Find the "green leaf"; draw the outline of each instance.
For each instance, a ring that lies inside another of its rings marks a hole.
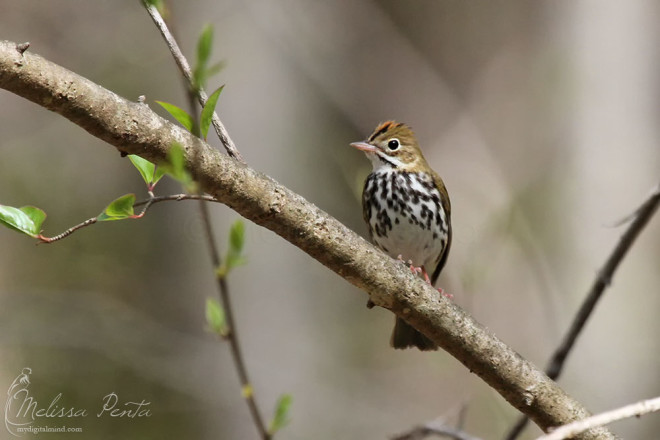
[[[161,168],[168,174],[177,180],[180,181],[184,180],[186,171],[185,166],[185,153],[181,144],[174,142],[172,145],[167,154],[167,162],[161,163]]]
[[[289,423],[289,413],[293,398],[290,394],[283,394],[279,399],[276,406],[273,418],[270,424],[269,431],[270,434],[273,435],[287,424]]]
[[[162,169],[157,169],[156,165],[136,155],[128,155],[129,159],[136,168],[140,173],[142,177],[146,184],[152,187],[160,180],[165,173]]]
[[[31,219],[34,224],[34,229],[37,235],[41,232],[42,225],[46,217],[46,213],[39,208],[32,206],[24,206],[19,209],[26,214]]]
[[[215,273],[218,278],[225,278],[231,270],[239,266],[246,264],[247,260],[242,254],[245,237],[245,227],[243,221],[239,219],[232,224],[229,235],[229,248],[221,265],[216,269]]]
[[[176,105],[161,101],[155,101],[159,104],[173,117],[185,128],[190,132],[193,132],[194,124],[194,119],[187,112]]]
[[[146,3],[147,4],[155,7],[158,8],[161,6],[163,1],[161,0],[144,0]]]
[[[231,254],[227,255],[226,260],[227,272],[237,267],[247,264],[247,258],[241,255],[234,255]]]
[[[155,165],[154,179],[152,183],[154,186],[166,173],[166,169],[165,171],[162,167],[158,167],[158,165]]]
[[[213,28],[210,24],[206,24],[203,29],[198,40],[197,47],[197,57],[195,66],[193,70],[193,88],[199,90],[204,87],[207,79],[208,79],[207,70],[207,66],[212,49],[213,37]]]
[[[186,168],[185,152],[181,144],[174,142],[170,148],[167,155],[167,161],[159,164],[159,170],[168,174],[183,185],[186,191],[190,193],[196,192],[196,186],[190,174]]]
[[[169,164],[172,166],[172,174],[177,180],[181,180],[187,172],[185,165],[185,152],[181,144],[175,142],[170,149],[167,154]]]
[[[208,99],[201,113],[201,120],[200,124],[202,137],[206,140],[208,133],[209,128],[212,122],[212,120],[219,96],[225,86],[223,85],[216,90]]]
[[[134,217],[134,213],[133,206],[135,202],[135,194],[127,194],[116,199],[106,207],[102,213],[97,218],[98,221],[108,221],[121,220]]]
[[[211,77],[219,73],[225,66],[225,61],[221,61],[217,63],[216,63],[205,70],[204,75],[205,79],[207,80]]]
[[[165,170],[161,169],[151,162],[136,155],[128,155],[129,158],[134,166],[137,168],[146,184],[153,188],[158,182],[165,174]]]
[[[242,220],[238,219],[232,225],[230,231],[230,252],[236,255],[241,255],[244,244],[245,228],[244,224]]]
[[[208,63],[212,49],[213,39],[213,26],[210,24],[206,24],[203,29],[198,40],[197,49],[197,63],[199,67],[205,68]]]
[[[19,208],[12,207],[10,206],[0,205],[0,222],[7,227],[35,238],[40,234],[42,224],[46,217],[44,210],[31,206],[27,206]]]
[[[139,172],[146,184],[150,184],[153,180],[155,165],[148,161],[136,155],[129,155],[128,157],[131,162]]]
[[[206,305],[206,317],[207,323],[211,331],[221,336],[226,336],[228,332],[226,325],[226,321],[225,314],[224,310],[220,304],[216,299],[212,298],[207,298]]]

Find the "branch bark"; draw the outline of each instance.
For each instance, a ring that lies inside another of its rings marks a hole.
[[[154,162],[163,161],[172,142],[183,144],[193,174],[204,190],[246,218],[276,233],[367,293],[375,304],[390,310],[421,331],[496,390],[515,407],[527,415],[544,430],[587,417],[589,412],[534,365],[524,359],[461,309],[418,277],[413,276],[407,267],[390,258],[332,217],[273,179],[215,150],[183,129],[170,123],[153,112],[145,104],[130,102],[82,77],[29,52],[19,53],[14,42],[2,41],[0,45],[0,87],[32,101],[65,117],[123,153],[135,154]],[[615,437],[604,428],[595,428],[576,437],[582,439],[611,439]]]

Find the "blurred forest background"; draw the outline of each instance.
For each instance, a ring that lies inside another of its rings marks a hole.
[[[168,4],[182,48],[193,59],[197,36],[206,22],[215,27],[214,61],[226,60],[226,68],[209,83],[209,90],[226,83],[217,111],[249,165],[268,174],[365,236],[359,194],[370,163],[347,144],[365,138],[380,120],[394,119],[411,124],[430,163],[444,178],[450,194],[455,235],[452,252],[439,284],[454,295],[454,300],[525,357],[543,367],[559,341],[596,274],[623,230],[611,225],[632,212],[658,182],[660,165],[660,4],[656,1],[403,1],[203,0]],[[92,416],[66,424],[85,428],[76,438],[123,439],[154,438],[249,439],[257,435],[243,400],[228,349],[205,330],[205,298],[217,295],[195,202],[159,204],[143,220],[98,224],[54,245],[42,245],[7,229],[0,229],[0,389],[6,389],[24,366],[32,368],[31,391],[43,403],[62,392],[61,405],[90,409]],[[292,419],[278,439],[383,439],[440,416],[453,422],[460,407],[467,404],[466,432],[488,439],[499,439],[518,415],[499,395],[447,354],[394,351],[387,345],[394,319],[388,311],[365,308],[367,296],[271,232],[247,222],[247,264],[232,273],[230,281],[241,342],[262,412],[269,417],[280,394],[293,394]],[[150,107],[164,116],[155,99],[186,106],[183,83],[163,41],[139,1],[87,2],[51,1],[4,2],[0,16],[0,39],[32,42],[31,50],[133,101],[144,94]],[[52,235],[99,213],[108,202],[127,192],[145,195],[141,177],[125,158],[65,119],[4,91],[0,91],[0,203],[13,206],[34,205],[46,210],[45,235]],[[595,413],[660,394],[660,219],[654,218],[630,253],[570,357],[560,385]],[[153,417],[145,419],[96,419],[103,396],[114,391],[122,401],[150,401]],[[616,423],[613,431],[632,440],[658,438],[660,415]],[[217,234],[223,241],[237,213],[215,204],[212,209]],[[157,194],[180,192],[175,183],[159,184]],[[523,439],[540,434],[531,426]],[[75,435],[46,434],[51,440]]]

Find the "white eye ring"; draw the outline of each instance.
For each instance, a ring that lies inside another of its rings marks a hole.
[[[387,146],[390,151],[396,151],[400,146],[400,142],[397,138],[393,138],[388,141]]]

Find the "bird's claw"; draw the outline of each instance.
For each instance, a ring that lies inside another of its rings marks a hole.
[[[433,285],[429,276],[424,266],[420,266],[418,267],[413,264],[412,260],[405,261],[400,253],[397,257],[397,260],[409,266],[411,271],[416,275],[418,274],[422,274],[425,280],[428,284]],[[442,288],[437,288],[438,292],[442,295],[449,299],[453,299],[453,295],[444,291]],[[373,304],[370,300],[366,307],[372,308]]]
[[[437,291],[443,296],[449,299],[453,299],[454,296],[453,295],[449,293],[444,291],[445,290],[441,288],[437,288]]]

